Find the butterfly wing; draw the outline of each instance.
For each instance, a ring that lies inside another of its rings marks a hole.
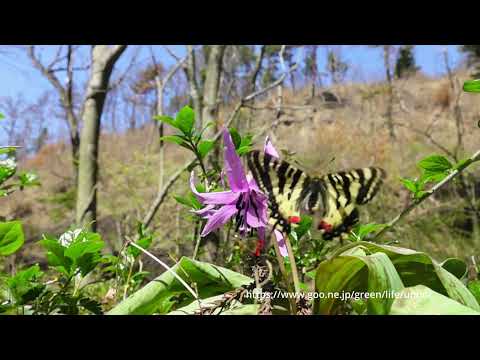
[[[248,166],[257,183],[264,193],[268,195],[270,212],[270,224],[274,226],[279,225],[286,232],[290,231],[289,218],[299,216],[303,213],[320,215],[319,227],[325,239],[332,239],[348,233],[353,225],[358,222],[359,216],[356,206],[368,203],[378,191],[385,176],[385,171],[379,168],[365,168],[328,174],[322,177],[312,177],[301,170],[294,167],[285,161],[274,158],[259,151],[253,151],[248,154]]]
[[[374,197],[380,188],[386,175],[384,169],[373,167],[338,172],[325,175],[322,179],[326,189],[323,220],[323,238],[328,239],[342,236],[350,231],[351,227],[358,222],[359,216],[357,206],[366,204]]]

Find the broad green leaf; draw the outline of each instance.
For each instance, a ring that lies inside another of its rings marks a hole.
[[[397,294],[397,297],[393,303],[390,311],[390,315],[480,315],[480,312],[476,311],[453,300],[443,295],[438,293],[423,285],[417,285],[417,286],[405,288],[401,292]]]
[[[185,299],[178,304],[179,307],[188,305],[194,301],[193,297],[175,277],[168,270],[161,275],[130,296],[107,313],[109,315],[120,315],[124,314],[141,315],[147,315],[159,312],[163,313],[169,309],[174,303],[173,298],[181,296]],[[196,283],[200,299],[206,299],[216,295],[219,295],[245,285],[250,284],[253,280],[248,277],[230,270],[214,265],[189,259],[184,257],[171,269],[189,284]]]
[[[215,142],[211,140],[204,140],[200,142],[198,146],[198,151],[201,158],[204,159],[207,154],[213,149]]]
[[[154,116],[154,120],[167,123],[173,127],[178,129],[179,128],[176,122],[172,117],[168,116]]]
[[[470,307],[475,310],[480,311],[480,307],[476,300],[463,283],[458,278],[463,276],[466,265],[460,266],[461,259],[449,259],[442,263],[438,263],[425,253],[405,248],[377,244],[362,241],[347,245],[335,251],[331,256],[333,258],[357,246],[363,246],[368,252],[372,253],[383,252],[389,257],[396,269],[403,283],[406,287],[410,287],[418,285],[424,285],[441,294],[448,296],[454,300]],[[453,273],[448,272],[449,268]]]
[[[7,280],[7,284],[17,304],[22,305],[27,303],[35,299],[42,291],[46,287],[38,282],[43,275],[43,273],[39,268],[38,264],[37,264],[19,272],[15,275]]]
[[[184,144],[184,140],[178,135],[170,135],[168,136],[164,136],[159,139],[162,141],[164,141],[179,144],[177,145],[182,145]]]
[[[22,225],[20,221],[12,221],[10,222],[4,222],[0,223],[0,256],[7,256],[12,254],[16,252],[24,243],[24,235]]]
[[[66,248],[59,243],[57,239],[54,239],[46,237],[44,239],[38,242],[47,250],[47,257],[48,265],[57,268],[61,272],[67,276],[69,275],[71,270],[72,260],[65,257],[64,254]]]
[[[469,80],[465,82],[463,86],[463,90],[466,92],[470,92],[479,93],[480,91],[480,79],[475,79],[477,80]]]
[[[183,205],[184,205],[189,208],[193,207],[191,200],[188,198],[180,197],[182,196],[176,196],[175,194],[174,198],[177,202]]]
[[[369,294],[374,294],[366,299],[368,314],[388,314],[390,307],[393,302],[393,298],[383,294],[387,292],[398,291],[404,287],[402,282],[392,263],[386,254],[380,253],[369,255],[354,255],[353,247],[348,255],[342,255],[327,261],[322,262],[318,267],[315,281],[316,287],[316,291],[325,294],[325,296],[316,300],[315,305],[315,312],[321,314],[330,314],[340,302],[332,296],[336,293],[355,291],[362,291]]]
[[[195,114],[193,109],[188,106],[183,107],[178,113],[176,117],[175,122],[177,126],[184,134],[188,136],[191,135],[192,131],[195,121]]]

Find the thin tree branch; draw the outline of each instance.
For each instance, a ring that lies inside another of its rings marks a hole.
[[[457,176],[462,173],[463,170],[475,162],[480,161],[480,149],[469,158],[462,163],[458,168],[453,171],[446,177],[441,181],[435,185],[420,198],[416,200],[411,203],[406,207],[393,219],[375,236],[374,240],[379,239],[385,232],[389,230],[394,226],[420,204]]]

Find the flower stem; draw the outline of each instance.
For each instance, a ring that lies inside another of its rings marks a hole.
[[[298,272],[295,259],[291,245],[288,234],[283,238],[285,238],[285,242],[287,247],[288,254],[291,265],[293,282],[294,284],[295,291],[297,294],[300,293],[301,288],[300,287],[300,283],[298,275]]]
[[[287,285],[287,290],[292,293],[291,283],[290,285],[289,277],[286,270],[284,261],[283,257],[280,252],[279,246],[276,240],[273,241],[273,242],[278,264],[283,277]],[[295,301],[292,297],[288,297],[290,303],[291,313],[294,314],[296,313],[296,306]]]

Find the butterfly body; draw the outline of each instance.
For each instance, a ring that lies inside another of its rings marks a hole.
[[[318,177],[311,176],[303,171],[292,166],[287,162],[258,151],[251,151],[247,158],[249,168],[258,185],[269,198],[270,216],[270,224],[274,227],[279,226],[287,233],[293,225],[289,220],[307,214],[315,218],[316,222],[315,226],[322,234],[324,239],[342,238],[348,233],[353,225],[358,222],[359,216],[357,206],[365,204],[375,196],[386,175],[384,170],[374,167],[350,170],[333,173]]]

